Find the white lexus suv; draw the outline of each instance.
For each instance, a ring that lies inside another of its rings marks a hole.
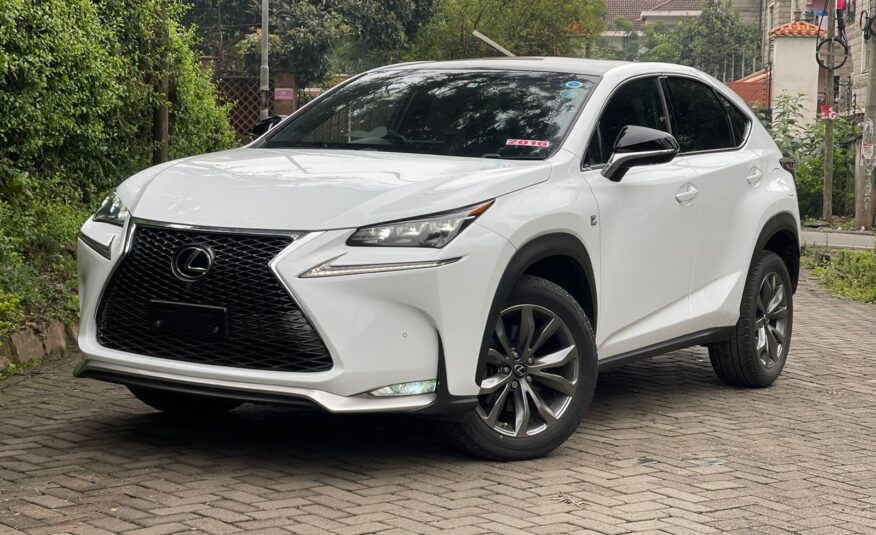
[[[227,411],[245,402],[309,405],[337,413],[389,411],[441,415],[457,443],[479,456],[496,459],[522,459],[546,454],[570,436],[587,412],[599,370],[692,345],[707,345],[716,375],[729,384],[764,388],[776,380],[786,362],[792,331],[792,298],[799,272],[799,218],[792,167],[744,102],[719,82],[697,70],[670,64],[626,63],[557,58],[513,58],[392,65],[356,76],[302,108],[246,147],[169,162],[140,172],[120,185],[82,227],[79,244],[82,361],[75,375],[124,384],[142,401],[162,411],[199,415]]]

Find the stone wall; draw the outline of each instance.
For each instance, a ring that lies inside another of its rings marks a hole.
[[[20,331],[11,335],[0,336],[0,371],[4,370],[11,364],[22,366],[32,365],[50,355],[62,353],[70,347],[75,346],[78,335],[78,326],[74,324],[66,325],[60,321],[56,320],[47,323],[38,329],[31,329]]]

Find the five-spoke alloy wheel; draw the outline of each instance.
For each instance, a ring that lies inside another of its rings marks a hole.
[[[593,396],[597,371],[594,338],[589,319],[577,301],[560,286],[539,277],[525,276],[519,280],[498,312],[494,323],[488,326],[481,361],[479,405],[453,426],[453,435],[459,445],[482,457],[501,460],[527,459],[544,455],[561,444],[574,432]]]

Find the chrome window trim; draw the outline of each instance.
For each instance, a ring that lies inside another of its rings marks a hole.
[[[739,109],[735,104],[732,99],[728,96],[716,86],[710,82],[688,74],[681,73],[679,74],[671,73],[669,74],[661,74],[661,78],[668,78],[672,77],[679,78],[685,78],[703,84],[712,89],[712,91],[726,99],[730,105],[734,106],[739,112],[749,120],[743,141],[738,145],[733,147],[703,150],[683,152],[679,152],[678,156],[706,154],[740,151],[744,149],[748,144],[753,127],[753,118],[750,111],[746,112]],[[671,96],[665,97],[671,101]]]
[[[619,89],[629,82],[642,78],[655,77],[659,79],[673,77],[686,78],[706,85],[725,99],[749,120],[743,142],[736,147],[684,152],[679,152],[677,157],[682,157],[690,155],[710,154],[715,153],[741,151],[746,148],[750,140],[753,129],[753,123],[756,119],[750,110],[746,111],[741,110],[726,93],[709,81],[686,73],[669,73],[661,71],[633,76],[624,80],[615,87],[604,101],[598,113],[598,119],[601,119],[607,104]],[[585,163],[586,152],[596,131],[595,127],[583,149],[580,168],[582,172],[602,169],[606,164],[589,165]],[[676,135],[671,131],[673,121],[669,114],[669,108],[671,97],[663,90],[661,82],[661,92],[668,117],[670,129],[669,134]],[[595,123],[598,128],[599,120]]]

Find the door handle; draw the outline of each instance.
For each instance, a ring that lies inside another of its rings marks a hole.
[[[695,199],[698,195],[699,191],[693,184],[688,182],[683,185],[679,190],[675,196],[676,200],[681,204],[685,204],[689,203]]]
[[[762,178],[762,173],[759,168],[754,167],[750,170],[748,175],[746,179],[749,185],[753,186],[757,186],[760,182]]]

